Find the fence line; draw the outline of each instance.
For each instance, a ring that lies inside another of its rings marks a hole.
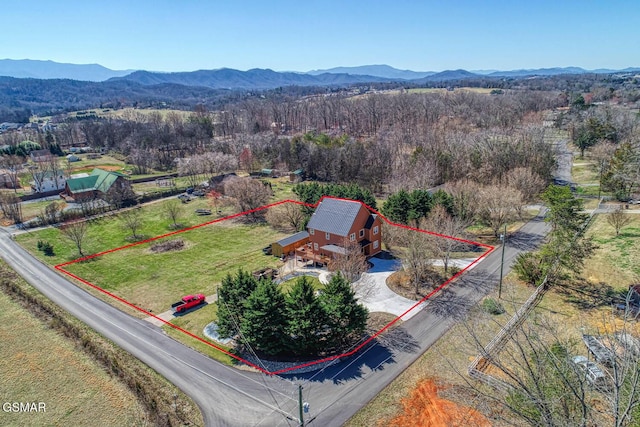
[[[503,391],[508,391],[514,389],[511,385],[484,372],[484,370],[492,361],[497,349],[499,351],[506,341],[512,337],[516,328],[522,324],[528,315],[539,302],[550,287],[548,281],[549,273],[546,274],[542,282],[532,294],[514,314],[511,319],[507,322],[487,345],[480,352],[469,366],[467,371],[471,377],[482,381],[490,386]],[[596,213],[597,208],[592,210],[582,229],[575,237],[577,239],[579,235],[583,233],[590,224]],[[553,271],[558,267],[559,259],[556,259],[549,272]],[[598,205],[599,207],[604,198],[601,199]]]

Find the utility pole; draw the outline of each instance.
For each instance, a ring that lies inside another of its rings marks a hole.
[[[302,392],[302,385],[299,385],[299,425],[300,427],[304,427],[303,409]]]
[[[499,287],[498,298],[501,299],[501,295],[503,276],[504,261],[504,257],[506,242],[507,230],[507,226],[505,222],[504,229],[504,233],[501,235],[502,247],[501,261],[500,274]]]

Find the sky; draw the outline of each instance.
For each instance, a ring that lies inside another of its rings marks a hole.
[[[636,0],[397,0],[389,1],[367,0],[250,0],[7,0],[2,2],[0,25],[0,59],[32,59],[81,64],[97,63],[114,70],[187,71],[202,69],[232,68],[236,69],[269,68],[278,71],[305,71],[343,66],[382,64],[415,71],[441,71],[449,69],[484,70],[505,70],[573,66],[589,69],[606,68],[618,69],[640,66],[640,3]]]

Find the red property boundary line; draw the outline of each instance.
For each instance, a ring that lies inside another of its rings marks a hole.
[[[465,268],[461,270],[382,328],[377,332],[348,352],[274,371],[269,371],[226,350],[170,322],[165,320],[102,288],[68,271],[63,267],[157,240],[224,221],[244,216],[256,212],[287,203],[292,203],[312,208],[316,208],[325,198],[329,198],[354,202],[354,200],[335,197],[323,196],[316,205],[288,199],[217,219],[204,223],[112,249],[56,265],[55,269],[110,297],[191,337],[267,375],[279,375],[314,365],[354,355],[401,319],[405,315],[410,312],[444,288],[481,260],[492,252],[495,248],[494,246],[416,228],[392,222],[386,218],[377,211],[361,201],[356,201],[373,213],[377,215],[387,224],[413,231],[450,239],[488,249]]]

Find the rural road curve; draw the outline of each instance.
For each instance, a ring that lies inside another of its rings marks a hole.
[[[392,334],[373,343],[351,358],[316,372],[295,375],[269,376],[258,373],[237,370],[208,358],[165,335],[160,328],[144,320],[135,318],[100,300],[75,285],[33,257],[13,241],[4,228],[0,233],[0,254],[12,268],[51,300],[114,342],[171,381],[193,399],[202,411],[206,426],[298,426],[298,385],[303,385],[303,399],[311,406],[304,419],[309,425],[326,426],[340,426],[376,395],[432,345],[482,297],[497,286],[502,254],[499,249],[490,254],[474,268],[427,303],[425,308],[394,330]],[[505,273],[519,252],[535,248],[549,230],[541,214],[509,237],[505,252]]]

